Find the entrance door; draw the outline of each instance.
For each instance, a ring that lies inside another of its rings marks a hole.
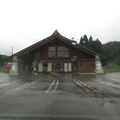
[[[48,64],[47,63],[43,63],[43,72],[47,72]]]
[[[54,66],[54,72],[63,72],[63,68],[64,70],[63,65],[62,63],[61,63],[55,63]]]
[[[72,72],[78,72],[78,66],[77,62],[73,62],[72,65]]]
[[[95,65],[94,62],[88,61],[81,61],[79,64],[79,71],[82,73],[93,73],[95,69]]]

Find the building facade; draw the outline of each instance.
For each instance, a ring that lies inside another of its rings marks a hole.
[[[83,47],[76,43],[78,42],[71,40],[63,36],[56,30],[52,35],[24,49],[13,55],[15,59],[13,59],[13,66],[11,69],[12,72],[14,68],[15,70],[15,67],[16,66],[17,73],[20,73],[28,71],[45,72],[65,72],[84,73],[95,73],[96,71],[96,56],[100,56],[95,52],[89,49]],[[14,66],[14,63],[18,63],[15,65]]]

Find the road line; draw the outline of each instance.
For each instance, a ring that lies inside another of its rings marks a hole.
[[[83,88],[83,85],[82,85],[78,82],[76,80],[72,80],[81,87]],[[84,91],[80,89],[82,93],[86,95],[86,91],[85,93]]]
[[[110,81],[115,82],[119,84],[120,84],[120,79],[110,79]]]
[[[112,87],[120,89],[120,85],[112,83],[105,82],[101,82],[101,83],[109,86]]]
[[[29,83],[27,83],[16,88],[9,91],[8,92],[8,93],[11,92],[18,90],[22,88],[23,88],[31,83],[30,81]]]
[[[59,83],[58,79],[55,87],[55,91],[56,90]]]
[[[83,87],[83,85],[81,85],[78,81],[74,80],[72,80],[80,86]]]
[[[109,80],[120,81],[119,79],[110,78],[112,79]]]
[[[7,82],[0,82],[0,88],[6,87],[16,82],[17,81],[11,81]]]
[[[6,87],[7,86],[11,84],[9,83],[0,83],[0,88]]]
[[[55,92],[59,83],[59,81],[57,79],[56,85],[53,91],[54,92]]]
[[[14,93],[21,90],[25,89],[25,88],[34,84],[40,81],[33,81],[28,83],[27,83],[18,87],[7,92],[7,94]]]
[[[114,88],[120,89],[119,81],[118,84],[116,84],[112,81],[111,83],[111,81],[107,81],[99,80],[100,81],[96,80],[94,81],[104,85],[107,85]]]
[[[7,94],[14,93],[25,88],[31,84],[29,83],[28,82],[27,84],[20,86],[7,92]]]
[[[46,93],[48,93],[54,84],[55,82],[55,81],[54,79],[52,83],[46,91]]]
[[[79,80],[76,80],[85,87],[87,88],[85,89],[88,89],[90,91],[94,91],[94,89],[93,88],[89,86],[85,83]]]

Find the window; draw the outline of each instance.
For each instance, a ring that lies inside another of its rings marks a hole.
[[[69,57],[69,52],[68,48],[67,48],[63,46],[52,46],[48,47],[48,57]]]
[[[69,57],[69,55],[68,48],[67,48],[63,46],[58,46],[57,49],[57,57]]]
[[[54,46],[50,46],[48,49],[48,57],[55,57],[56,55],[56,47]]]

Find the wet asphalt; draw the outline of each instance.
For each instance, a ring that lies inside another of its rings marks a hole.
[[[29,73],[28,73],[14,77],[10,76],[6,74],[0,74],[0,120],[57,120],[55,119],[62,120],[115,120],[119,120],[120,118],[120,73],[116,73],[100,75],[96,75],[92,74],[90,75],[60,74],[55,73],[53,74],[39,74],[37,75]]]

